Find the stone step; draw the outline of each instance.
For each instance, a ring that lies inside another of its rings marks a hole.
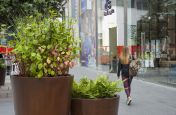
[[[12,98],[12,96],[13,98],[12,93],[0,93],[0,98]]]
[[[0,98],[7,98],[12,97],[12,90],[9,89],[9,90],[0,89]]]
[[[7,98],[12,97],[12,88],[10,84],[7,85],[6,83],[4,86],[0,86],[0,98]]]
[[[0,91],[3,90],[3,91],[8,90],[12,90],[12,86],[11,85],[7,85],[5,84],[4,86],[0,86]]]

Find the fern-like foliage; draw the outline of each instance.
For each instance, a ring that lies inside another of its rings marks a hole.
[[[122,82],[121,80],[114,81],[110,81],[107,76],[103,75],[99,75],[96,80],[94,80],[88,79],[85,75],[82,79],[81,78],[79,82],[74,81],[73,83],[72,96],[74,98],[83,98],[87,99],[102,98],[109,98],[113,97],[119,92],[123,90],[123,88],[119,86],[123,83]]]

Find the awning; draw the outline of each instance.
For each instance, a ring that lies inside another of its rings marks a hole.
[[[6,46],[0,45],[0,53],[5,54],[11,53],[10,52],[14,49]]]

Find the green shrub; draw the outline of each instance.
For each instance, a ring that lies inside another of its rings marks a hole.
[[[0,69],[2,69],[6,67],[5,62],[5,60],[4,59],[0,59]]]
[[[96,80],[91,80],[86,77],[86,76],[79,80],[81,81],[77,82],[75,81],[73,82],[72,97],[75,98],[83,98],[87,99],[96,98],[110,98],[115,96],[117,92],[119,92],[123,90],[124,89],[119,86],[122,82],[121,80],[114,81],[110,81],[107,76],[103,75],[99,75],[101,76],[98,76]]]
[[[16,33],[14,33],[15,39],[16,40],[11,41],[10,46],[14,48],[13,52],[16,56],[16,60],[15,61],[19,64],[20,76],[37,77],[37,78],[46,77],[52,77],[62,75],[67,75],[68,73],[69,67],[73,67],[72,60],[76,58],[77,54],[78,49],[79,51],[78,44],[78,40],[74,38],[72,24],[73,26],[73,21],[60,21],[55,17],[53,12],[52,11],[52,15],[48,17],[44,17],[40,14],[34,15],[36,16],[28,16],[17,20],[15,25]]]

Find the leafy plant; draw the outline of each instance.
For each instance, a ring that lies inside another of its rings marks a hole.
[[[141,53],[140,59],[149,60],[154,58],[153,53],[151,52],[144,52],[143,56]]]
[[[0,69],[2,69],[6,67],[5,62],[5,60],[4,59],[0,59]]]
[[[9,25],[13,24],[13,21],[15,18],[22,17],[22,18],[28,15],[28,16],[37,12],[42,13],[42,15],[44,15],[48,14],[48,9],[52,9],[53,10],[58,11],[58,7],[57,9],[58,4],[61,4],[63,0],[0,0],[0,24],[5,24]],[[58,15],[60,14],[59,12]]]
[[[13,48],[14,48],[13,52],[16,56],[16,60],[19,64],[20,74],[22,76],[27,76],[40,78],[43,77],[50,77],[62,75],[67,75],[68,73],[69,67],[73,66],[72,60],[76,58],[77,54],[78,49],[79,51],[78,45],[79,41],[78,40],[74,38],[72,29],[73,21],[71,20],[67,23],[64,21],[60,22],[55,16],[54,12],[51,12],[52,15],[48,17],[43,17],[40,13],[35,16],[28,16],[22,19],[18,19],[15,26],[16,26],[16,33],[14,33],[15,39],[10,43]]]
[[[91,80],[86,77],[86,76],[79,80],[81,81],[77,82],[75,81],[73,82],[72,97],[75,98],[84,98],[88,99],[95,98],[110,98],[115,96],[117,92],[119,92],[123,90],[124,89],[118,86],[123,82],[121,80],[115,81],[110,81],[107,76],[103,75],[99,75],[101,76],[98,76],[96,80]]]

